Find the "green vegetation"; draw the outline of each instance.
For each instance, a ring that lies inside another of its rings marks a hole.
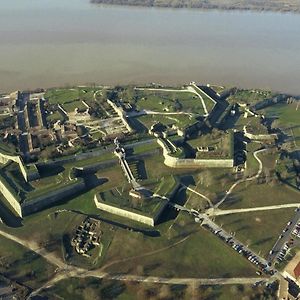
[[[111,244],[110,249],[106,257],[106,262],[111,264],[104,270],[112,272],[117,272],[135,274],[148,276],[177,277],[196,277],[200,278],[235,277],[252,277],[255,273],[255,268],[244,258],[236,255],[235,251],[226,245],[209,232],[202,229],[188,214],[180,213],[173,226],[171,221],[157,226],[163,236],[155,238],[155,242],[150,238],[137,233],[129,232],[125,236],[121,231],[117,231]],[[119,261],[120,257],[125,259],[123,263]],[[121,244],[123,251],[119,252]]]
[[[161,181],[159,185],[155,191],[155,194],[157,194],[161,196],[164,196],[168,198],[173,194],[174,190],[178,184],[178,180],[173,176],[166,176],[168,177],[163,177],[160,179]]]
[[[251,105],[253,105],[256,103],[269,98],[273,97],[275,94],[269,91],[257,90],[236,90],[238,91],[228,98],[229,103],[230,102],[237,103],[243,103]]]
[[[234,191],[221,206],[222,209],[227,209],[246,208],[266,206],[283,204],[292,203],[297,203],[299,200],[299,192],[295,190],[291,189],[286,186],[282,184],[267,183],[245,182],[236,187]]]
[[[180,128],[185,128],[190,125],[194,124],[197,121],[195,116],[191,116],[186,114],[166,115],[158,115],[154,114],[156,115],[146,115],[136,118],[149,130],[153,124],[159,122],[164,125],[169,129],[173,127]]]
[[[155,198],[141,198],[141,199],[129,196],[129,187],[124,190],[124,186],[120,187],[116,187],[112,190],[107,191],[103,192],[100,192],[99,197],[99,201],[112,206],[116,207],[136,213],[141,214],[145,216],[154,217],[161,208],[165,203],[165,201],[157,197]]]
[[[300,118],[300,106],[299,101],[295,101],[288,104],[284,103],[280,103],[269,107],[263,110],[266,116],[272,118],[276,118],[271,127],[277,128],[281,128],[284,132],[292,137],[294,143],[293,147],[300,148],[300,126],[299,122]]]
[[[11,279],[29,287],[34,289],[39,287],[49,279],[54,273],[55,267],[50,264],[43,258],[37,254],[33,252],[28,250],[22,246],[1,236],[0,239],[0,247],[1,259],[0,270],[1,274]]]
[[[160,147],[157,143],[156,140],[154,140],[150,143],[146,143],[138,145],[133,148],[133,155],[145,153],[156,149],[160,149]]]
[[[213,130],[210,134],[202,135],[187,141],[188,145],[193,148],[196,153],[196,159],[212,159],[233,158],[233,144],[234,146],[233,132],[226,133],[217,130]],[[208,148],[207,151],[198,151],[197,148]]]
[[[174,92],[163,91],[155,90],[156,91],[148,90],[136,90],[136,104],[138,109],[140,110],[144,109],[159,112],[184,112],[195,113],[200,115],[204,115],[204,110],[201,101],[197,95],[193,93],[189,92],[182,92],[174,90]]]
[[[54,296],[68,300],[74,299],[83,300],[95,299],[96,300],[105,299],[128,300],[153,299],[160,299],[164,300],[171,299],[176,299],[189,300],[193,297],[197,297],[202,300],[226,300],[230,299],[235,300],[247,299],[252,300],[273,300],[276,295],[262,287],[254,287],[250,285],[237,285],[215,286],[208,286],[176,285],[157,284],[151,283],[125,282],[118,281],[102,280],[94,278],[87,278],[83,279],[75,278],[70,278],[61,281],[40,295],[48,297]]]
[[[250,116],[247,118],[243,118],[245,117],[241,116],[238,121],[236,125],[236,128],[240,130],[243,130],[245,126],[248,133],[255,135],[264,134],[268,134],[268,130],[267,129],[262,123],[262,119],[259,117]]]

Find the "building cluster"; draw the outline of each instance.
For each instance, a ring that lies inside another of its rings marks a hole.
[[[80,105],[71,110],[65,109],[63,104],[52,104],[46,99],[44,92],[38,93],[21,92],[17,91],[8,95],[0,95],[0,116],[11,118],[9,123],[3,123],[0,129],[0,135],[3,142],[9,144],[13,143],[27,161],[44,155],[44,158],[54,158],[58,156],[71,154],[74,148],[79,147],[93,148],[101,142],[100,137],[104,140],[128,133],[131,129],[126,120],[120,112],[118,108],[112,104],[111,111],[104,111],[105,118],[98,118],[93,107],[90,107],[86,101],[77,101]]]
[[[8,95],[6,95],[0,96],[0,114],[3,115],[12,115],[15,110],[17,100],[19,96],[19,92],[15,92]]]
[[[86,218],[82,223],[76,230],[75,235],[71,241],[71,244],[74,248],[77,253],[84,256],[89,257],[90,255],[88,254],[89,250],[90,250],[95,247],[100,245],[101,235],[102,237],[102,232],[100,229],[101,222],[99,220],[95,220],[90,218]]]

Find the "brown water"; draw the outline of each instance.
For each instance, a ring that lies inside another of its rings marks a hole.
[[[204,83],[218,83],[232,86],[257,87],[300,94],[300,15],[274,13],[228,12],[161,9],[93,6],[86,0],[0,0],[0,91],[40,87],[60,86],[68,84],[82,84],[95,82],[103,84],[159,82],[167,84],[185,83],[192,80]]]

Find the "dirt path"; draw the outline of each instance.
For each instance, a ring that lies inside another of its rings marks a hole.
[[[251,181],[258,178],[261,174],[263,169],[263,165],[261,160],[259,159],[257,155],[267,150],[268,149],[260,149],[262,150],[258,150],[253,153],[254,158],[258,161],[259,165],[259,169],[257,173],[253,176],[245,179],[241,179],[234,183],[226,193],[222,199],[214,206],[214,208],[218,208],[227,198],[232,192],[235,188],[235,187],[244,182]]]

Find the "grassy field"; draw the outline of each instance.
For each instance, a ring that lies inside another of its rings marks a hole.
[[[85,101],[89,101],[95,97],[93,96],[95,91],[99,90],[98,88],[88,87],[73,87],[75,88],[70,88],[48,89],[45,94],[45,99],[47,99],[48,100],[50,104],[62,104],[76,100],[80,99]]]
[[[174,112],[178,111],[189,112],[193,112],[200,115],[204,115],[204,110],[200,100],[198,96],[190,92],[176,92],[176,89],[174,92],[156,91],[151,91],[143,90],[145,91],[138,90],[140,91],[136,91],[137,95],[137,106],[140,111],[142,109],[155,111],[160,112]]]
[[[222,198],[225,192],[235,181],[234,175],[226,169],[208,169],[204,170],[200,170],[192,176],[189,176],[187,181],[185,184],[198,192],[203,194],[210,199],[215,203],[221,198]]]
[[[285,227],[287,222],[295,215],[294,209],[285,209],[265,211],[258,212],[244,213],[220,216],[216,218],[216,222],[220,224],[223,228],[229,232],[235,232],[238,239],[247,245],[256,252],[260,252],[266,258],[282,231]]]
[[[300,203],[300,193],[282,184],[264,183],[266,184],[258,184],[254,182],[250,183],[245,182],[239,185],[221,206],[220,208],[225,209],[229,209],[246,208],[266,206],[293,203]]]
[[[154,140],[150,143],[149,143],[138,145],[133,148],[133,155],[138,154],[139,154],[151,151],[156,149],[160,149],[161,148],[156,141],[157,140]]]
[[[208,159],[213,158],[217,159],[226,158],[232,158],[233,154],[233,133],[224,134],[224,132],[216,131],[215,133],[203,135],[198,137],[194,139],[188,140],[188,144],[196,151],[197,151],[197,147],[210,147],[213,149],[209,152],[196,152],[196,159]]]
[[[190,115],[179,114],[177,115],[146,115],[136,118],[148,129],[150,129],[152,125],[158,122],[162,123],[164,125],[169,128],[171,128],[173,124],[179,128],[184,128],[196,122],[196,119],[193,117],[188,116]]]
[[[171,197],[170,196],[177,185],[178,183],[177,179],[173,176],[165,176],[160,179],[160,183],[155,193],[161,196]]]
[[[161,237],[149,238],[137,233],[129,233],[125,235],[120,232],[116,232],[108,253],[106,257],[106,262],[110,265],[105,269],[113,272],[118,272],[134,274],[159,276],[168,277],[208,277],[212,278],[217,277],[254,276],[255,270],[249,262],[236,254],[233,250],[209,232],[202,229],[190,216],[180,213],[176,220],[176,224],[171,227],[173,221],[157,226],[161,233]],[[122,245],[122,252],[119,251],[119,245]],[[123,258],[123,263],[118,260]]]
[[[294,103],[288,104],[284,104],[282,103],[268,107],[264,111],[267,117],[274,117],[278,118],[278,126],[284,130],[287,134],[292,136],[294,140],[297,147],[300,147],[300,106],[299,102],[295,101]]]
[[[0,270],[1,274],[13,280],[18,282],[31,288],[36,288],[43,284],[50,278],[54,275],[55,267],[50,264],[43,258],[33,252],[28,250],[22,246],[16,243],[1,236],[0,239],[0,251],[1,255],[0,266]]]
[[[27,240],[33,240],[38,243],[41,247],[45,247],[48,251],[53,252],[59,257],[63,258],[67,263],[77,265],[89,269],[95,268],[100,265],[109,245],[114,232],[111,225],[105,223],[101,224],[102,237],[101,242],[102,245],[93,249],[90,253],[92,255],[90,259],[79,255],[73,250],[71,248],[70,241],[76,228],[77,228],[86,217],[84,215],[71,212],[54,212],[56,209],[49,209],[25,218],[23,226],[19,228],[4,228],[4,230],[8,231],[21,238]],[[29,267],[30,269],[30,261],[28,261]],[[3,252],[1,247],[1,256]],[[21,260],[18,265],[21,266]],[[56,208],[57,210],[62,208]]]
[[[71,299],[86,300],[92,299],[97,300],[104,299],[127,300],[141,300],[145,299],[158,300],[169,300],[174,299],[189,300],[193,299],[206,300],[239,300],[244,299],[255,300],[271,300],[274,295],[266,293],[263,287],[253,287],[250,285],[237,285],[215,286],[204,286],[196,287],[181,285],[168,285],[147,283],[125,282],[105,280],[101,280],[92,278],[79,279],[75,278],[70,278],[60,282],[41,294],[41,296],[52,296],[67,300]]]
[[[151,217],[156,215],[156,214],[164,203],[160,198],[142,199],[136,199],[132,198],[129,194],[129,190],[132,188],[127,185],[126,186],[116,187],[114,189],[102,192],[99,193],[100,202],[116,207],[130,211],[147,216]]]
[[[257,173],[259,169],[259,163],[255,158],[253,153],[261,148],[261,145],[258,143],[248,143],[246,147],[247,152],[247,156],[245,174],[246,176],[251,177]]]
[[[260,117],[252,117],[244,118],[242,115],[238,120],[236,124],[235,123],[235,128],[241,131],[243,130],[244,126],[246,126],[247,132],[255,135],[264,134],[268,134],[267,128],[261,123],[262,121]]]
[[[275,95],[273,93],[269,91],[255,90],[238,90],[234,95],[230,96],[227,100],[230,102],[235,102],[250,104],[252,105],[256,103],[265,99],[266,99],[270,98]]]

